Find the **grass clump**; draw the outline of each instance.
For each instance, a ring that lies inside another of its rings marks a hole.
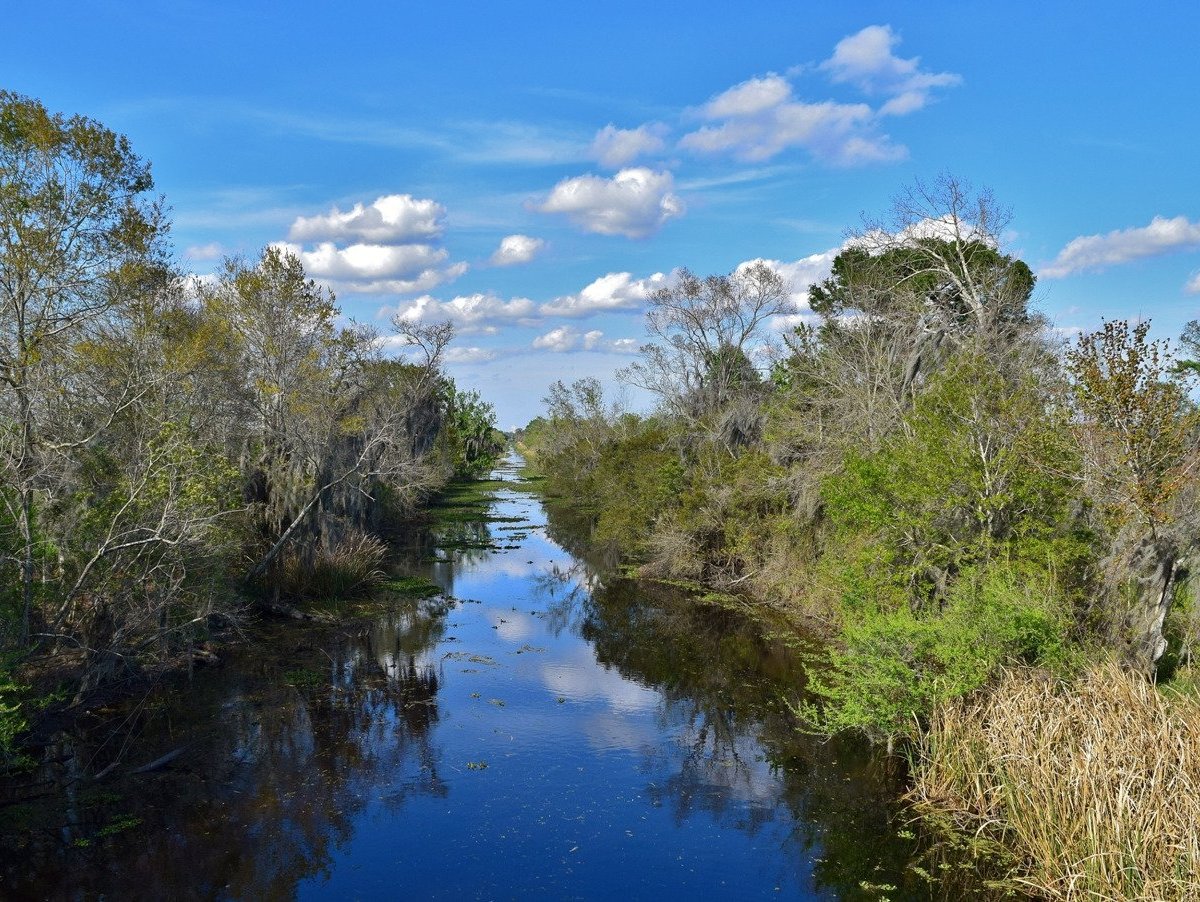
[[[321,546],[285,553],[278,574],[278,587],[283,594],[294,597],[318,599],[344,599],[364,596],[376,589],[387,576],[381,568],[388,551],[386,544],[378,537],[353,529],[327,547]]]
[[[937,710],[916,754],[914,796],[924,805],[948,813],[960,827],[998,838],[1018,856],[1018,882],[1054,900],[1200,900],[1200,702],[1170,689],[1160,691],[1142,677],[1104,663],[1071,683],[1028,668],[1006,670],[992,691],[949,702]]]

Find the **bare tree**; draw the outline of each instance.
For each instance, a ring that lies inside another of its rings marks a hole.
[[[701,278],[684,269],[673,284],[652,294],[646,319],[647,331],[658,340],[641,347],[642,358],[621,372],[621,378],[658,396],[666,413],[688,424],[689,429],[720,441],[731,451],[756,428],[757,405],[736,405],[757,395],[762,380],[751,360],[755,342],[768,318],[786,310],[790,294],[785,280],[768,265],[757,263],[727,274]]]

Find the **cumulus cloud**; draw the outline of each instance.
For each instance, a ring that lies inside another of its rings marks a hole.
[[[544,240],[520,234],[515,234],[504,237],[496,251],[491,255],[490,262],[495,266],[507,266],[528,263],[546,246]]]
[[[643,125],[633,129],[622,129],[610,124],[597,132],[590,149],[592,157],[605,166],[616,169],[631,163],[640,156],[656,153],[664,149],[665,143],[662,136],[665,131],[664,127],[657,124]]]
[[[289,231],[289,240],[275,244],[300,258],[308,274],[340,291],[370,294],[386,293],[409,294],[429,291],[462,275],[469,268],[465,262],[450,263],[448,253],[440,244],[445,207],[430,199],[417,199],[406,193],[380,196],[369,205],[359,203],[346,213],[335,207],[327,214],[296,217]]]
[[[277,246],[297,256],[310,276],[348,291],[364,293],[410,293],[428,290],[463,274],[467,269],[467,263],[446,264],[448,254],[445,249],[426,244],[410,244],[394,246],[361,244],[339,247],[332,242],[323,242],[310,251],[297,244],[280,241]]]
[[[901,39],[888,25],[872,25],[839,41],[832,56],[820,65],[834,83],[849,83],[869,95],[882,95],[890,98],[880,109],[881,115],[904,115],[919,110],[926,105],[934,89],[961,84],[961,76],[951,73],[931,73],[920,70],[920,57],[905,59],[896,56],[892,51]]]
[[[1200,272],[1193,274],[1185,284],[1184,291],[1190,294],[1200,294]]]
[[[656,273],[644,279],[635,279],[630,272],[608,273],[594,280],[577,293],[560,297],[541,306],[541,313],[549,316],[584,317],[603,312],[622,310],[640,310],[651,294],[667,284],[668,277],[662,273]]]
[[[718,94],[694,112],[705,124],[681,138],[679,147],[701,154],[728,154],[745,161],[768,160],[789,149],[802,148],[826,163],[847,166],[904,159],[908,151],[878,130],[881,118],[913,113],[926,105],[935,89],[953,86],[962,82],[958,74],[922,72],[919,57],[903,59],[892,53],[900,38],[886,25],[869,27],[838,42],[831,57],[816,67],[836,83],[849,83],[868,96],[884,100],[877,110],[867,103],[848,103],[829,100],[808,101],[795,97],[789,78],[775,73],[748,79]]]
[[[713,98],[703,107],[702,111],[705,117],[711,119],[733,118],[757,115],[768,111],[791,99],[792,86],[782,77],[772,73],[762,78],[752,78],[729,89]]]
[[[393,307],[384,307],[379,311],[380,316],[398,315],[404,321],[416,323],[431,323],[449,320],[460,333],[496,333],[501,325],[512,324],[527,325],[534,321],[536,312],[534,302],[526,298],[514,298],[506,301],[492,294],[477,293],[458,297],[445,301],[426,295],[414,299]]]
[[[1052,262],[1040,270],[1040,275],[1051,278],[1060,278],[1082,271],[1102,269],[1114,265],[1184,249],[1200,247],[1200,222],[1193,222],[1182,216],[1169,219],[1156,215],[1147,226],[1115,230],[1108,233],[1078,237],[1068,242]]]
[[[407,194],[393,194],[379,197],[368,206],[358,202],[350,211],[342,212],[335,206],[328,214],[296,218],[289,231],[289,240],[297,242],[339,242],[356,241],[377,244],[397,244],[415,241],[427,241],[442,235],[445,207],[430,199],[417,199]]]
[[[549,350],[555,352],[563,352],[571,350],[577,347],[582,339],[581,333],[573,327],[564,325],[553,329],[548,332],[533,339],[532,346],[537,349]]]
[[[716,96],[701,108],[701,117],[714,123],[687,134],[679,141],[681,148],[704,154],[728,153],[741,160],[760,161],[769,159],[790,148],[804,148],[818,158],[841,166],[901,159],[907,154],[905,150],[874,130],[875,114],[868,104],[827,101],[810,103],[793,99],[791,85],[780,76],[772,74],[760,79],[750,79]]]
[[[570,325],[563,325],[535,338],[531,343],[534,348],[559,353],[577,350],[628,354],[637,352],[639,345],[636,339],[629,338],[617,339],[606,339],[603,330],[591,330],[583,332]]]
[[[682,214],[684,209],[682,201],[672,192],[674,178],[670,172],[639,167],[623,169],[610,179],[589,175],[566,179],[557,184],[546,199],[537,209],[545,213],[563,214],[574,224],[585,231],[607,235],[621,235],[631,238],[645,237],[656,231],[667,221]]]

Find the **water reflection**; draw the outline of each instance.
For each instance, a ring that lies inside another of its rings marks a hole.
[[[609,576],[586,542],[586,520],[553,508],[548,522],[509,466],[486,522],[466,522],[461,510],[403,546],[407,569],[435,580],[452,597],[393,604],[359,626],[334,629],[265,624],[255,639],[187,690],[158,692],[124,713],[61,737],[40,777],[61,787],[37,803],[0,807],[4,898],[263,899],[381,897],[405,893],[421,898],[654,898],[879,898],[863,886],[889,884],[889,898],[930,898],[905,869],[913,848],[894,834],[895,780],[864,749],[799,736],[782,700],[800,691],[803,676],[793,652],[733,611],[698,607],[671,590]],[[151,775],[131,776],[128,768],[183,746],[181,757]],[[123,746],[128,762],[101,781],[92,780]]]

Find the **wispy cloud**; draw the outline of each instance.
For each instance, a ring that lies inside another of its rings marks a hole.
[[[661,152],[667,146],[664,138],[667,128],[659,123],[646,124],[633,129],[622,129],[610,124],[598,131],[592,142],[590,149],[594,158],[604,166],[615,169],[627,165],[642,156]]]
[[[1192,222],[1182,215],[1169,219],[1156,215],[1148,225],[1117,230],[1108,233],[1076,237],[1066,244],[1051,263],[1041,268],[1039,275],[1049,278],[1059,278],[1089,270],[1097,270],[1143,258],[1200,247],[1200,222]]]

